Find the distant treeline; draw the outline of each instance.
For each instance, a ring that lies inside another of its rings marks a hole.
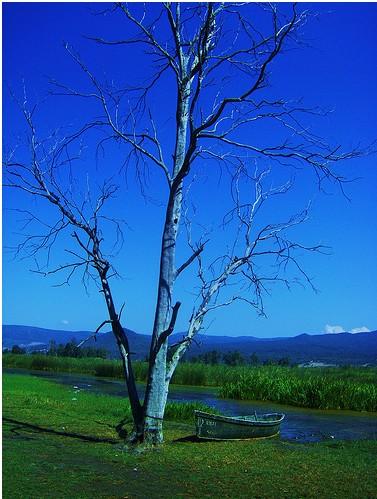
[[[224,353],[222,353],[216,350],[212,350],[186,360],[192,363],[200,363],[212,365],[223,364],[230,366],[238,366],[249,365],[253,366],[262,365],[274,365],[287,366],[291,365],[290,359],[287,355],[278,359],[273,359],[261,360],[255,352],[250,355],[244,355],[237,350]]]
[[[106,359],[108,353],[105,348],[87,347],[78,347],[78,342],[74,339],[73,339],[65,344],[58,344],[58,346],[54,340],[50,341],[48,352],[47,350],[47,355],[61,357],[81,358],[90,357]]]
[[[199,355],[182,359],[184,362],[205,364],[208,365],[215,365],[224,364],[227,366],[246,366],[271,365],[288,366],[293,365],[287,355],[279,359],[271,359],[263,360],[259,358],[255,352],[250,355],[244,355],[237,350],[231,351],[223,353],[216,350],[212,350]],[[78,343],[75,338],[64,344],[57,344],[55,340],[50,341],[49,348],[44,351],[35,351],[29,352],[24,348],[14,344],[11,350],[7,349],[2,353],[23,354],[43,354],[56,357],[85,358],[100,358],[104,359],[108,358],[108,352],[105,348],[85,347],[77,347]],[[144,361],[148,362],[147,356]]]

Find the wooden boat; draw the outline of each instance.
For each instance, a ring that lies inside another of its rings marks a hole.
[[[274,436],[278,434],[280,430],[280,425],[286,415],[277,413],[254,415],[232,417],[215,415],[200,411],[195,411],[196,431],[197,437],[202,439],[221,440],[237,440],[242,439],[265,438]]]

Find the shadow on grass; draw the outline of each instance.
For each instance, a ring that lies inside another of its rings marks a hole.
[[[56,430],[49,428],[42,427],[37,425],[22,421],[21,421],[6,417],[3,417],[3,421],[11,424],[15,426],[10,430],[13,433],[18,434],[18,430],[32,430],[41,433],[46,433],[66,437],[78,439],[84,441],[96,443],[108,443],[115,444],[119,443],[119,440],[108,438],[102,438],[70,432]]]
[[[126,439],[128,436],[128,432],[124,427],[125,424],[130,423],[130,419],[128,418],[123,418],[115,427],[115,429],[120,439]]]
[[[221,443],[221,441],[219,440],[200,439],[195,435],[190,435],[183,437],[173,440],[173,443],[198,443],[202,444],[211,442],[212,443],[217,442]]]

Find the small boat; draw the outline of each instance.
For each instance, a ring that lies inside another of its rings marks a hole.
[[[196,431],[197,437],[202,439],[221,440],[237,440],[244,439],[265,438],[274,436],[278,434],[280,430],[280,425],[286,415],[278,413],[264,414],[257,415],[256,412],[252,415],[248,416],[240,416],[232,417],[215,415],[200,411],[195,411]]]

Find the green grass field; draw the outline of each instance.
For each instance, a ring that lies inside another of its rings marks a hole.
[[[192,416],[193,406],[185,403],[186,409],[178,410],[172,405],[168,411],[165,426],[165,444],[155,450],[132,451],[125,446],[120,434],[130,428],[128,401],[109,396],[101,396],[80,392],[48,381],[20,375],[3,375],[3,495],[4,499],[47,498],[195,498],[199,497],[232,498],[371,498],[377,497],[377,441],[345,442],[326,442],[315,444],[294,444],[277,439],[233,442],[198,442],[193,439],[194,428]]]
[[[244,366],[232,367],[221,364],[214,366],[196,363],[182,363],[178,367],[173,379],[173,383],[183,385],[219,387],[221,397],[243,400],[262,400],[309,408],[354,410],[359,411],[377,411],[377,368],[350,368],[299,368],[276,366]],[[109,360],[84,358],[80,359],[39,355],[19,355],[5,354],[2,366],[60,372],[74,372],[106,377],[122,378],[121,362]],[[147,363],[138,361],[134,365],[137,382],[145,382],[147,375]]]

